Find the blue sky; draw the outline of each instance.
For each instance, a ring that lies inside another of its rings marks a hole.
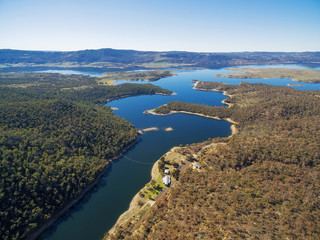
[[[320,0],[169,0],[7,0],[0,0],[0,49],[6,48],[32,50],[73,50],[107,48],[163,51],[172,50],[207,52],[264,51],[320,51]]]

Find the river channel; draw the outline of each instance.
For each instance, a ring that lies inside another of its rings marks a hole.
[[[43,240],[68,240],[72,239],[83,240],[99,240],[113,226],[117,219],[128,208],[132,198],[150,179],[150,173],[153,163],[171,148],[183,144],[189,144],[203,141],[209,138],[230,136],[230,123],[187,114],[175,114],[167,116],[158,116],[143,114],[144,110],[152,109],[171,101],[181,101],[211,105],[222,106],[221,101],[227,97],[221,93],[200,91],[194,90],[192,80],[217,81],[232,84],[239,84],[243,79],[215,78],[214,74],[231,72],[225,69],[209,70],[177,70],[175,76],[161,79],[152,84],[174,91],[177,95],[167,96],[156,95],[132,97],[113,101],[107,105],[116,108],[115,113],[131,122],[138,129],[157,127],[158,131],[149,131],[140,136],[139,142],[122,157],[113,163],[107,172],[92,191],[60,220],[39,238]],[[290,83],[296,83],[289,79],[246,79],[247,82],[262,82],[277,85],[286,85]],[[305,90],[314,89],[320,89],[320,84],[312,84],[300,83],[305,87],[294,87]],[[73,71],[72,74],[83,74],[98,75],[102,73]],[[287,66],[272,66],[275,67],[307,68],[293,65]],[[164,131],[170,126],[174,131]]]

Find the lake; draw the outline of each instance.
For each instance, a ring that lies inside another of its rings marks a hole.
[[[153,163],[171,148],[181,144],[189,144],[203,141],[209,138],[230,136],[231,132],[229,122],[215,120],[187,114],[175,114],[167,116],[156,116],[143,114],[144,110],[152,109],[171,101],[181,101],[211,105],[222,106],[221,101],[227,97],[221,93],[200,91],[194,90],[192,80],[215,81],[238,85],[244,79],[214,78],[215,73],[221,74],[231,72],[225,69],[208,69],[202,70],[176,71],[176,76],[161,79],[152,84],[174,91],[177,95],[167,96],[158,95],[133,97],[112,101],[108,106],[117,108],[114,113],[130,121],[138,129],[156,127],[160,130],[147,132],[141,135],[139,142],[119,160],[115,161],[96,187],[79,203],[51,228],[39,238],[49,240],[65,240],[69,239],[86,240],[99,240],[113,226],[117,219],[128,208],[132,198],[150,179],[150,173]],[[289,83],[298,83],[288,79],[245,79],[246,82],[254,83],[259,82],[285,86]],[[301,83],[303,87],[293,87],[302,90],[320,90],[320,84],[313,84]],[[97,76],[102,72],[74,70],[79,73]],[[308,68],[295,65],[280,65],[275,67]],[[59,72],[59,69],[47,69],[39,71]],[[163,130],[170,126],[174,131],[167,132]],[[253,67],[271,67],[269,66],[249,66]],[[59,73],[70,73],[63,70]]]

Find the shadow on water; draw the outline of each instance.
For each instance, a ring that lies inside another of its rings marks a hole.
[[[107,179],[110,174],[112,170],[112,162],[103,176],[94,187],[93,187],[75,204],[65,213],[51,226],[37,239],[45,239],[49,237],[50,236],[54,235],[60,225],[69,221],[75,217],[74,215],[78,212],[84,210],[84,206],[90,201],[94,194],[98,192],[101,188],[105,187],[108,183],[108,179]]]
[[[80,212],[84,211],[86,206],[96,195],[102,189],[104,189],[108,187],[109,181],[109,177],[112,173],[114,169],[115,164],[119,163],[120,161],[124,161],[124,155],[134,151],[138,144],[142,142],[143,140],[139,137],[136,143],[127,151],[120,157],[112,162],[108,165],[107,169],[103,175],[99,180],[94,186],[94,187],[89,190],[83,197],[64,214],[51,226],[37,239],[49,239],[53,236],[55,236],[60,226],[69,222],[73,220],[77,217],[76,215]],[[58,239],[60,239],[59,236]]]

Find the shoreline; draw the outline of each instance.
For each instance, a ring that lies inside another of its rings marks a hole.
[[[100,180],[108,170],[109,169],[109,165],[114,161],[118,159],[126,152],[131,148],[137,143],[139,139],[139,135],[138,135],[136,139],[131,143],[119,151],[119,153],[115,156],[109,159],[107,159],[105,164],[102,169],[101,173],[99,173],[95,180],[84,189],[82,191],[79,195],[79,196],[67,203],[62,209],[57,211],[53,216],[36,230],[26,237],[27,240],[33,240],[38,238],[42,234],[49,228],[53,225],[69,211],[71,210],[71,208],[81,201],[85,196],[88,193],[97,185]],[[106,100],[106,104],[112,101],[121,99],[129,97],[133,97],[137,95],[123,95],[125,96],[110,98]],[[170,94],[160,93],[148,94],[151,95],[177,95],[175,94],[177,93],[173,92]],[[141,134],[142,134],[140,130],[137,130],[138,134]]]
[[[149,209],[154,204],[155,204],[157,199],[150,204],[151,201],[147,201],[144,205],[135,210],[134,208],[138,205],[139,193],[145,189],[149,183],[157,178],[157,170],[158,163],[160,160],[159,158],[153,165],[152,169],[151,170],[151,178],[149,182],[142,188],[136,193],[132,199],[127,210],[120,215],[115,223],[112,227],[112,228],[107,231],[103,239],[105,240],[108,239],[108,235],[111,234],[115,233],[116,229],[116,228],[120,227],[145,208],[146,208],[149,203]],[[238,133],[238,129],[235,127],[236,122],[230,118],[224,118],[214,117],[207,115],[196,113],[189,112],[185,111],[172,111],[167,114],[159,114],[154,112],[154,109],[150,110],[148,110],[144,111],[144,114],[151,114],[161,116],[165,116],[176,113],[182,113],[200,116],[202,117],[211,118],[217,120],[224,120],[229,122],[232,123],[231,127],[231,134],[229,138],[233,135]],[[165,156],[170,152],[177,148],[176,145],[169,150],[162,156]],[[230,105],[227,107],[231,107],[232,104],[229,104],[224,102],[225,100],[221,101],[225,104]],[[222,93],[227,96],[231,97],[231,95],[228,95],[226,91]],[[194,89],[198,90],[202,90],[200,89],[196,89],[196,84],[199,82],[195,82],[195,86]],[[220,90],[215,89],[211,91],[217,91],[221,92]],[[123,219],[126,218],[127,216],[127,219]]]
[[[149,114],[161,116],[166,116],[172,114],[178,113],[182,113],[186,114],[195,115],[199,116],[213,119],[218,120],[224,120],[229,122],[232,123],[231,127],[231,135],[230,137],[238,132],[237,128],[236,128],[235,124],[239,124],[238,123],[230,118],[221,118],[217,116],[211,116],[203,114],[190,112],[186,111],[170,111],[169,113],[165,114],[159,114],[154,112],[155,109],[150,109],[152,110],[148,110],[144,111],[145,114]],[[211,91],[222,92],[224,96],[232,97],[232,95],[228,94],[227,91],[221,91],[217,89],[215,89],[207,90],[198,88],[197,86],[200,81],[194,80],[194,85],[193,89],[201,91]],[[232,107],[233,105],[232,103],[228,103],[224,101],[226,100],[225,98],[222,102],[223,104],[228,105],[228,108]]]
[[[155,131],[159,131],[159,128],[157,127],[151,127],[143,129],[140,131],[144,132]]]
[[[141,191],[143,191],[152,180],[156,180],[158,176],[157,177],[157,173],[156,168],[158,167],[158,163],[160,160],[159,158],[153,165],[151,171],[151,178],[149,182],[136,193],[130,202],[129,207],[129,208],[120,215],[115,223],[112,227],[112,228],[107,231],[103,239],[107,239],[107,234],[113,234],[116,230],[116,228],[120,227],[128,221],[134,216],[140,212],[143,208],[151,207],[156,201],[148,200],[145,204],[140,207],[137,207],[139,200],[140,196],[139,195]],[[134,209],[137,208],[139,209]]]
[[[102,169],[101,173],[99,173],[95,180],[82,191],[79,195],[79,196],[74,199],[70,202],[62,209],[54,214],[52,218],[51,218],[38,229],[25,239],[30,240],[32,240],[37,238],[60,219],[67,212],[76,204],[80,202],[85,196],[88,193],[95,187],[104,175],[105,175],[109,168],[109,165],[114,161],[118,159],[138,142],[139,137],[138,135],[137,139],[122,149],[118,154],[111,158],[106,160],[106,164],[105,165]]]
[[[110,101],[119,100],[125,98],[131,97],[142,96],[140,95],[122,95],[124,96],[115,97],[106,99],[106,100],[105,104],[112,102]],[[169,94],[161,93],[145,94],[142,95],[161,95],[166,96],[177,95],[175,94],[177,93],[173,92]]]
[[[296,86],[300,87],[304,87],[304,85],[300,84],[294,84],[288,83],[287,86],[291,87]]]
[[[161,173],[158,169],[158,164],[161,160],[160,161],[160,157],[153,165],[151,171],[151,177],[150,181],[145,184],[145,186],[140,189],[134,196],[131,201],[129,205],[129,208],[120,215],[114,225],[106,232],[104,237],[103,240],[105,240],[109,239],[109,235],[115,233],[119,227],[123,226],[125,224],[129,221],[137,221],[133,223],[132,228],[133,229],[135,228],[135,224],[140,221],[143,217],[144,213],[144,211],[146,211],[150,208],[155,204],[156,204],[158,198],[162,196],[166,191],[167,190],[161,191],[155,199],[156,200],[148,200],[141,206],[139,206],[139,200],[141,199],[140,194],[144,189],[148,188],[149,185],[152,181],[157,179],[161,174]],[[174,146],[164,154],[161,156],[166,157],[169,153],[174,152],[181,147]],[[140,217],[139,214],[143,214]]]
[[[227,91],[222,91],[218,89],[213,89],[209,90],[198,88],[197,86],[200,81],[199,82],[198,80],[194,82],[194,86],[193,89],[200,91],[211,91],[222,92],[223,94],[224,95],[228,97],[232,98],[233,95],[228,94]],[[222,100],[222,103],[226,105],[228,105],[229,108],[234,105],[232,103],[228,103],[224,101],[227,99],[223,99],[225,100]]]
[[[231,127],[232,134],[230,135],[236,134],[238,131],[235,126],[235,124],[239,124],[233,120],[229,118],[221,118],[207,115],[203,114],[190,112],[186,111],[170,111],[169,113],[165,114],[159,114],[154,112],[154,109],[151,110],[147,110],[143,112],[146,114],[149,114],[161,116],[167,116],[171,114],[180,113],[188,114],[192,115],[196,115],[199,116],[213,119],[218,120],[222,120],[227,121],[231,123],[232,123]]]

